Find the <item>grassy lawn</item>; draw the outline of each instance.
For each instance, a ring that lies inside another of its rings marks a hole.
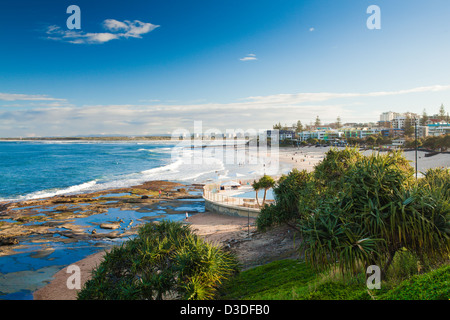
[[[450,266],[448,265],[424,274],[414,276],[396,285],[390,284],[382,285],[382,290],[373,290],[369,293],[365,285],[364,277],[359,277],[345,281],[336,277],[324,274],[317,274],[304,262],[296,260],[280,260],[242,272],[230,281],[221,291],[221,299],[234,300],[368,300],[373,298],[379,300],[387,299],[392,300],[400,299],[413,300],[425,299],[429,300],[450,299]]]

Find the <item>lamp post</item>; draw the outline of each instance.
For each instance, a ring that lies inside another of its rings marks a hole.
[[[415,124],[414,123],[415,129],[415,167],[416,181],[418,177],[418,171],[417,154],[418,149],[417,132],[417,123],[416,118],[414,118]]]

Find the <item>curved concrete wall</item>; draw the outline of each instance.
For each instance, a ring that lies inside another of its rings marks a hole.
[[[248,217],[256,218],[258,215],[260,211],[259,209],[240,207],[242,206],[236,206],[224,204],[222,203],[214,202],[205,198],[204,197],[205,203],[205,208],[207,211],[228,215],[233,216],[246,217],[250,216]]]

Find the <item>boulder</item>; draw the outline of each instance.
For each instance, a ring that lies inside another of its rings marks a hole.
[[[100,228],[105,229],[116,229],[120,228],[120,223],[102,223],[101,225],[100,223]]]

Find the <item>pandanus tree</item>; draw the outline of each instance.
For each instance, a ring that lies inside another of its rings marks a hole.
[[[445,192],[417,184],[413,178],[413,169],[401,153],[392,153],[384,155],[373,155],[361,158],[352,165],[340,181],[343,189],[334,197],[326,197],[308,217],[300,222],[303,237],[302,248],[306,258],[317,268],[326,268],[337,263],[343,273],[355,273],[363,267],[370,265],[377,265],[381,267],[382,274],[385,275],[396,253],[401,249],[406,249],[422,259],[426,257],[428,261],[445,259],[450,252],[449,215],[450,209],[448,196],[445,196]]]
[[[286,224],[296,229],[296,221],[300,219],[310,207],[314,206],[314,195],[317,191],[314,184],[312,174],[305,170],[301,171],[294,169],[288,174],[280,177],[273,188],[275,204],[262,208],[261,212],[258,216],[256,222],[258,229],[263,231],[267,228],[276,225]]]
[[[384,277],[397,252],[405,249],[423,261],[436,262],[448,259],[450,252],[450,172],[446,169],[434,169],[426,172],[425,177],[416,181],[414,177],[414,169],[400,152],[364,156],[354,149],[337,150],[332,148],[312,173],[294,171],[280,179],[274,189],[276,203],[263,208],[257,219],[257,225],[260,230],[285,222],[293,226],[301,232],[301,252],[312,266],[321,270],[337,266],[343,274],[355,274],[370,265],[379,265]]]
[[[92,277],[78,294],[78,299],[83,300],[160,300],[164,299],[199,300],[212,299],[223,281],[232,276],[238,269],[238,264],[234,255],[208,243],[194,233],[190,227],[179,222],[162,221],[158,223],[149,223],[140,228],[137,237],[126,242],[121,246],[114,247],[110,252],[106,253],[104,259],[93,272]]]

